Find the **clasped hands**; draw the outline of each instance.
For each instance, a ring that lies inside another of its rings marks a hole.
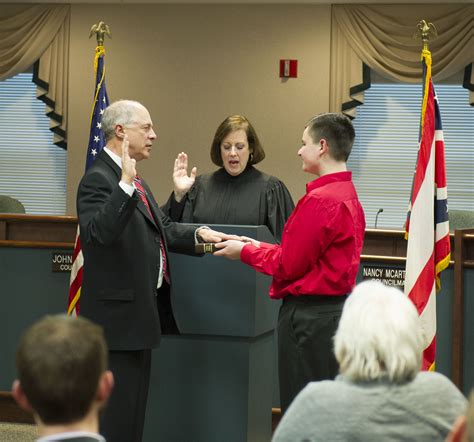
[[[233,260],[239,260],[243,248],[246,244],[251,243],[258,248],[260,246],[260,242],[252,238],[244,236],[234,238],[225,240],[226,241],[216,243],[215,246],[219,250],[213,253],[213,255],[218,256],[222,256],[228,259]]]
[[[215,243],[215,247],[220,250],[213,253],[213,255],[225,257],[232,260],[236,260],[240,258],[240,253],[242,249],[246,244],[251,243],[258,247],[259,247],[260,243],[254,239],[244,236],[234,235],[216,231],[209,228],[198,228],[198,234],[202,241],[208,243]]]

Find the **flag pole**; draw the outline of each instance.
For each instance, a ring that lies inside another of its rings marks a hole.
[[[90,126],[89,141],[86,158],[85,169],[87,170],[94,160],[97,154],[102,150],[105,145],[105,137],[101,127],[101,117],[103,112],[109,101],[105,87],[105,75],[104,56],[105,54],[104,41],[106,35],[111,39],[111,34],[109,26],[102,21],[91,27],[89,38],[96,34],[97,46],[95,52],[94,65],[95,83],[94,96],[90,120]],[[70,315],[74,314],[79,315],[80,305],[80,299],[82,287],[84,258],[82,252],[79,224],[78,224],[73,254],[67,309],[67,314]]]
[[[440,288],[440,273],[449,265],[450,253],[449,225],[447,203],[447,191],[443,133],[438,102],[432,81],[431,70],[432,60],[429,48],[430,37],[437,36],[436,26],[422,19],[418,24],[415,37],[421,38],[423,45],[421,56],[423,67],[423,98],[421,111],[418,153],[405,229],[405,237],[408,241],[405,280],[405,292],[417,308],[425,340],[422,365],[423,370],[434,370],[436,354],[436,293]]]
[[[431,70],[432,62],[431,53],[429,49],[429,42],[431,36],[437,37],[438,33],[436,28],[434,24],[430,22],[427,23],[426,20],[421,20],[417,26],[417,31],[414,37],[422,40],[423,46],[421,56],[421,60],[425,61],[426,70],[427,70],[424,76],[424,82],[423,89],[424,93],[423,98],[421,118],[421,130],[423,130],[425,113],[428,98],[429,84],[431,80]]]

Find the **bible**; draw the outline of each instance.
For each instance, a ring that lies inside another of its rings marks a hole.
[[[215,246],[215,244],[213,243],[199,243],[195,245],[195,252],[198,254],[209,253],[213,253],[218,250]]]

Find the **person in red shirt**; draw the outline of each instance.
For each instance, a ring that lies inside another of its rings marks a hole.
[[[337,374],[337,364],[333,351],[333,337],[337,328],[345,299],[355,285],[363,243],[365,228],[365,216],[346,165],[356,133],[350,120],[342,114],[326,113],[315,117],[307,123],[302,138],[302,145],[298,152],[302,160],[304,171],[318,177],[307,184],[306,193],[300,200],[285,225],[280,245],[264,243],[248,238],[249,242],[231,240],[215,245],[219,250],[213,254],[231,259],[239,259],[260,272],[271,275],[273,279],[270,291],[270,298],[283,299],[278,318],[278,360],[281,410],[283,414],[292,401],[308,382],[334,378]]]

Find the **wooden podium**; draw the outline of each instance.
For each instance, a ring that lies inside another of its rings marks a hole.
[[[271,300],[268,295],[271,277],[257,273],[250,267],[240,262],[210,255],[199,257],[171,254],[169,258],[173,278],[172,299],[175,316],[182,334],[178,336],[163,336],[159,350],[153,351],[152,375],[148,401],[144,441],[187,441],[198,442],[269,441],[271,437],[271,419],[273,380],[275,376],[274,335],[280,302]],[[213,229],[251,237],[268,242],[275,242],[267,227],[214,225]]]

